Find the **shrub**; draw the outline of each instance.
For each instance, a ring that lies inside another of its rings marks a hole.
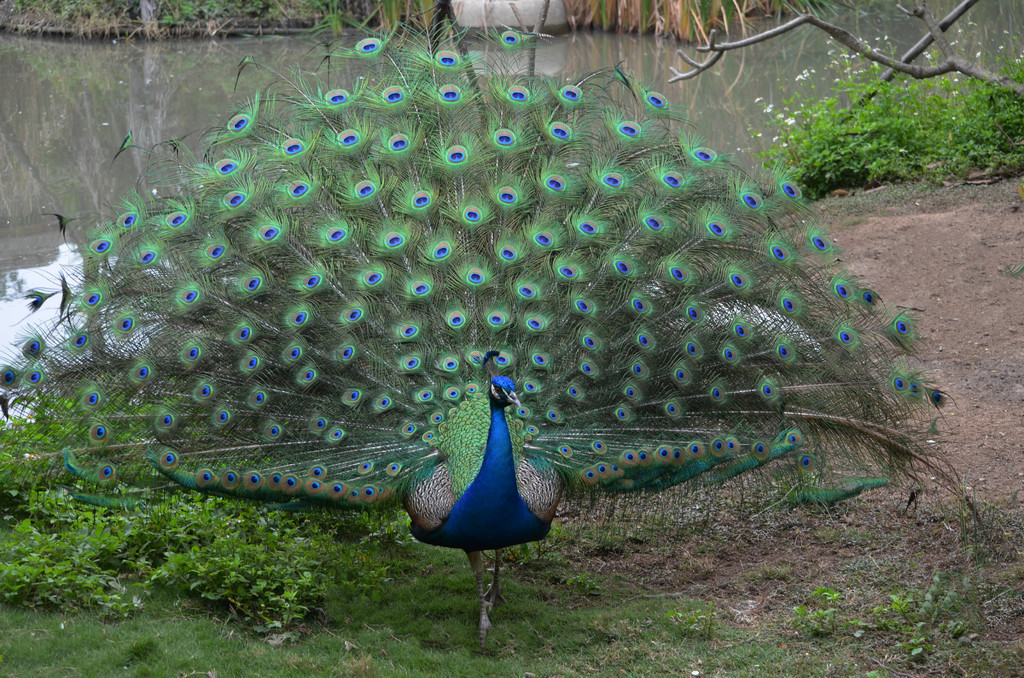
[[[791,166],[807,195],[817,198],[837,188],[859,187],[890,181],[924,178],[937,181],[946,176],[966,176],[972,169],[1001,174],[1024,172],[1024,146],[1014,146],[1012,141],[1024,140],[1024,99],[1007,90],[983,82],[952,76],[923,81],[897,79],[886,83],[878,79],[879,68],[869,68],[860,74],[845,72],[830,96],[814,101],[801,94],[785,102],[771,126],[778,128],[772,146],[761,154],[770,164]],[[1024,59],[1005,66],[1002,73],[1018,82],[1024,82]]]
[[[184,493],[164,496],[162,502],[129,510],[95,507],[76,501],[65,492],[31,492],[21,520],[7,533],[0,532],[0,601],[12,604],[68,610],[98,609],[103,617],[122,618],[141,608],[144,595],[152,586],[163,586],[223,609],[261,631],[282,627],[301,619],[321,602],[332,582],[344,582],[354,591],[378,587],[388,575],[387,567],[366,556],[382,543],[392,548],[399,543],[397,520],[364,520],[357,513],[348,521],[350,534],[361,524],[367,529],[359,547],[333,540],[326,515],[312,520],[284,512],[268,512],[260,506]]]

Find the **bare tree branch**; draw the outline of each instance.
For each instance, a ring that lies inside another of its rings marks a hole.
[[[519,26],[523,30],[527,30],[527,26],[522,17],[515,2],[508,2],[509,6],[514,15],[515,16]]]
[[[939,24],[940,29],[944,32],[948,30],[957,20],[980,0],[965,0],[950,12]],[[900,57],[900,62],[909,63],[926,50],[932,44],[933,39],[930,33],[924,36],[909,50]],[[879,78],[883,81],[890,81],[894,74],[893,69],[886,69]]]
[[[856,53],[870,60],[885,66],[894,71],[906,74],[916,79],[926,79],[952,72],[959,72],[969,77],[984,81],[1010,90],[1019,96],[1024,96],[1024,85],[968,61],[955,52],[943,33],[958,18],[979,0],[966,0],[943,21],[944,26],[939,24],[922,0],[911,10],[903,10],[909,14],[923,21],[928,28],[930,41],[923,40],[900,60],[874,49],[863,40],[841,27],[823,20],[811,14],[803,14],[780,26],[765,32],[734,42],[716,43],[712,34],[707,45],[698,46],[697,52],[710,52],[711,56],[701,63],[678,50],[679,55],[692,69],[685,74],[670,66],[673,76],[668,82],[692,79],[707,70],[717,62],[725,52],[742,48],[772,39],[804,24],[809,24],[828,34],[832,39]],[[920,54],[931,42],[936,45],[945,60],[935,65],[917,65],[907,62]]]
[[[957,71],[976,79],[981,80],[1011,90],[1018,96],[1024,96],[1024,84],[1017,83],[1009,78],[990,71],[982,67],[967,61],[954,50],[936,21],[934,16],[927,8],[925,1],[921,0],[919,4],[911,11],[912,15],[922,20],[926,25],[937,47],[948,62],[954,66]]]
[[[697,52],[712,52],[711,56],[703,62],[697,62],[680,49],[676,53],[693,69],[685,74],[670,66],[668,67],[674,76],[667,82],[692,79],[707,70],[716,63],[726,51],[737,49],[768,40],[791,30],[807,22],[812,15],[807,14],[798,17],[782,25],[746,39],[720,45],[716,45],[717,29],[711,29],[707,45],[697,46]]]
[[[540,9],[536,24],[533,29],[533,34],[539,34],[542,30],[546,21],[550,5],[550,0],[544,0]]]

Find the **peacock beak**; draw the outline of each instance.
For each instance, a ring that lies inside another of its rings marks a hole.
[[[515,392],[516,391],[506,391],[506,396],[510,402],[516,405],[517,407],[521,407],[521,404]]]

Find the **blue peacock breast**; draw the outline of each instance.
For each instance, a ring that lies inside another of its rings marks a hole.
[[[511,432],[503,410],[489,407],[486,398],[474,398],[466,401],[453,412],[439,438],[439,452],[442,460],[430,475],[418,481],[404,504],[412,519],[411,533],[420,541],[469,551],[502,548],[543,538],[548,532],[561,489],[555,474],[541,472],[522,457],[523,439],[515,425]],[[520,483],[524,488],[528,503],[520,492]]]

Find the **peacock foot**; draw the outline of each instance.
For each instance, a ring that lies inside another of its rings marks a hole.
[[[495,549],[495,556],[492,583],[488,585],[487,591],[483,595],[483,599],[492,606],[508,602],[501,593],[499,582],[499,576],[503,549]]]
[[[478,631],[481,651],[485,649],[486,636],[491,627],[491,624],[487,615],[487,608],[491,605],[487,604],[481,606],[481,613]]]
[[[477,583],[477,593],[479,602],[480,616],[478,631],[481,651],[485,649],[486,636],[491,627],[491,624],[487,614],[488,609],[492,607],[492,603],[488,598],[488,594],[484,592],[483,581],[484,566],[482,556],[480,551],[467,551],[467,555]]]
[[[508,602],[501,592],[499,585],[496,582],[489,585],[483,599],[488,602],[491,606],[495,606]]]

